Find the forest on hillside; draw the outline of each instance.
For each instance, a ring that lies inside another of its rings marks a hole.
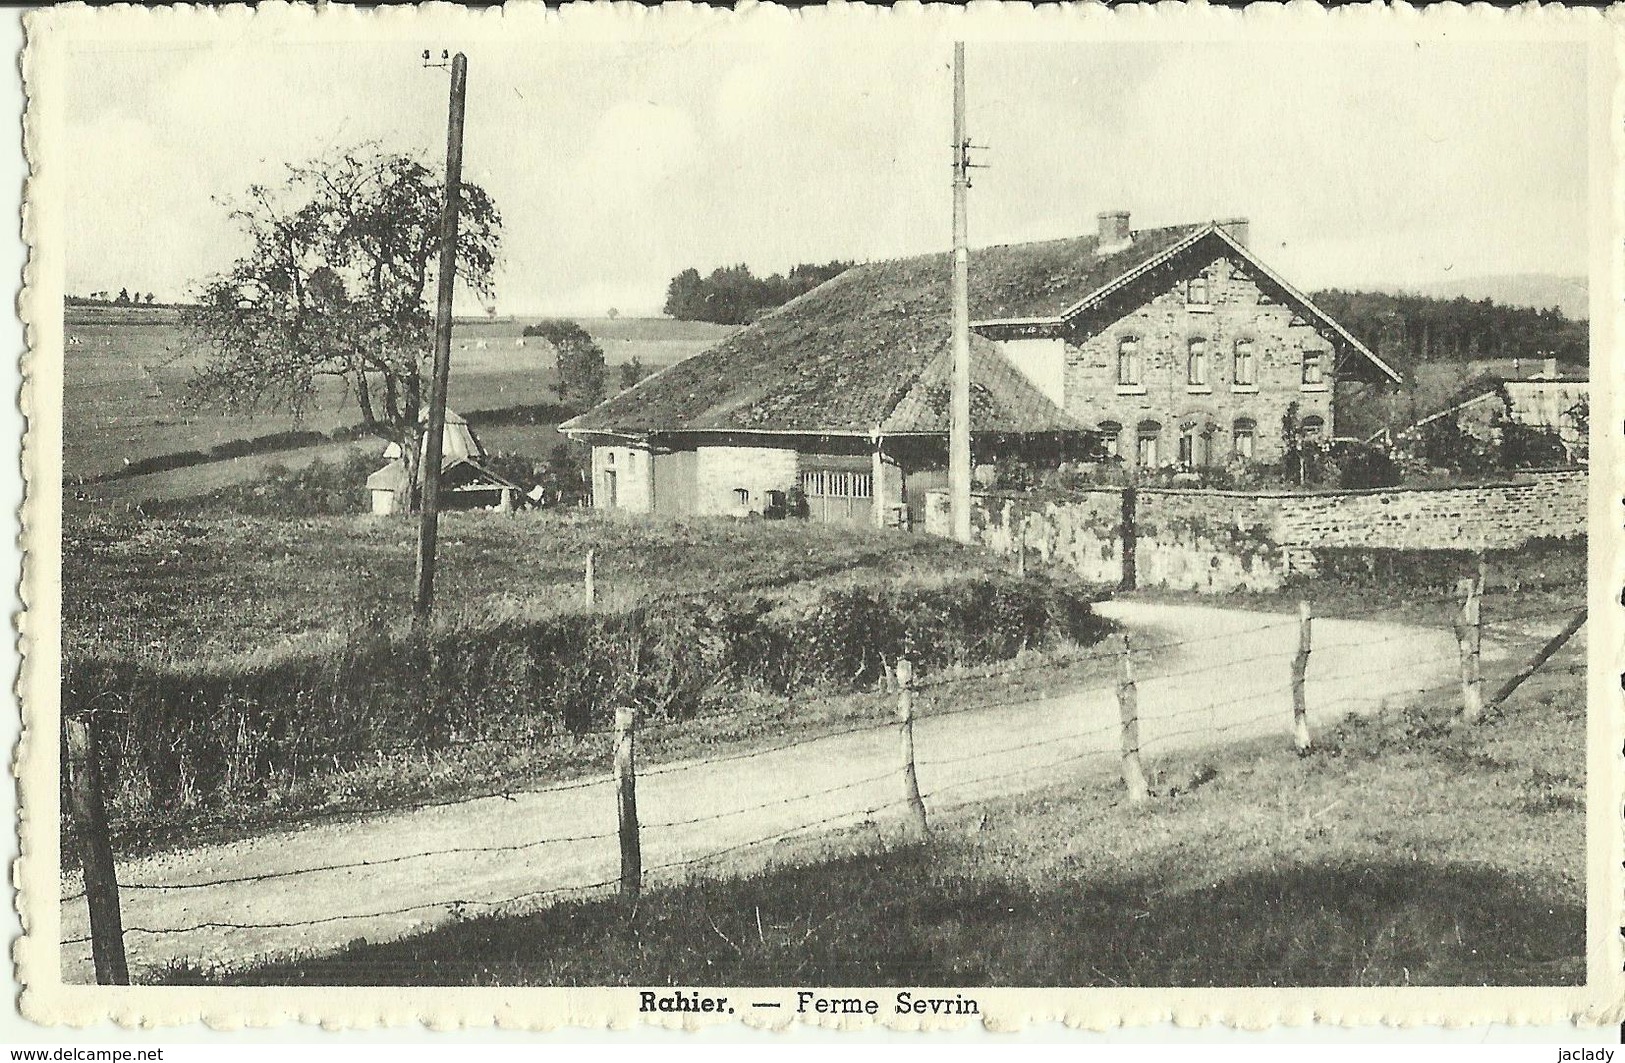
[[[732,325],[747,324],[766,311],[783,304],[849,269],[855,263],[836,260],[824,264],[804,263],[795,265],[784,275],[776,273],[760,279],[744,264],[717,268],[704,277],[694,268],[685,269],[670,281],[663,313],[679,320],[700,321]]]
[[[1537,309],[1499,304],[1489,299],[1441,299],[1416,295],[1330,289],[1312,293],[1311,300],[1385,360],[1407,374],[1420,364],[1439,362],[1469,362],[1487,359],[1536,359],[1555,356],[1560,362],[1583,365],[1588,359],[1588,324],[1569,319],[1554,308]]]

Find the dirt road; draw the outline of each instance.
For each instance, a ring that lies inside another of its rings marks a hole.
[[[571,889],[612,880],[616,876],[615,793],[607,780],[510,798],[485,799],[291,831],[121,863],[122,906],[132,977],[178,959],[237,963],[304,950],[328,950],[355,939],[388,940],[466,913],[541,907]],[[637,793],[647,880],[657,882],[709,870],[708,856],[721,853],[716,869],[725,872],[728,853],[804,832],[900,818],[897,728],[879,720],[876,727],[748,756],[666,764],[639,773]],[[1106,602],[1099,611],[1125,624],[1138,643],[1171,643],[1138,678],[1142,749],[1150,772],[1166,751],[1291,732],[1290,661],[1296,647],[1296,617],[1195,607]],[[994,795],[1022,792],[1083,774],[1118,770],[1118,708],[1113,688],[1103,685],[1003,707],[956,711],[950,686],[926,703],[915,729],[919,782],[928,808],[943,808]],[[1450,632],[1374,622],[1317,620],[1306,688],[1314,727],[1442,683],[1455,671],[1455,646]],[[65,944],[62,975],[66,981],[92,981],[89,945]],[[64,942],[89,934],[85,901],[71,898],[60,906]]]

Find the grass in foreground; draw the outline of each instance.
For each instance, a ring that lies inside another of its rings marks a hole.
[[[1146,588],[1117,595],[1128,600],[1213,606],[1295,614],[1299,602],[1309,602],[1315,616],[1369,619],[1447,628],[1460,612],[1460,599],[1455,590],[1457,580],[1478,573],[1469,551],[1378,551],[1372,554],[1395,554],[1403,568],[1398,574],[1350,573],[1340,579],[1329,575],[1297,582],[1272,592],[1217,595],[1160,588]],[[1491,629],[1504,624],[1560,627],[1563,615],[1583,607],[1586,602],[1588,547],[1586,540],[1535,540],[1516,550],[1493,550],[1486,562],[1486,586],[1482,612],[1484,623]]]
[[[929,843],[888,847],[875,828],[730,862],[731,880],[696,880],[649,889],[634,911],[615,899],[576,901],[529,914],[468,919],[415,937],[245,970],[169,969],[161,981],[251,984],[1170,986],[1237,985],[1574,984],[1584,979],[1584,696],[1574,668],[1584,655],[1567,651],[1481,726],[1450,728],[1451,704],[1436,702],[1327,729],[1313,754],[1299,759],[1275,740],[1158,762],[1160,794],[1146,807],[1129,807],[1109,780],[934,812]]]
[[[610,741],[603,735],[574,736],[554,726],[558,691],[601,696],[588,675],[573,687],[549,686],[553,672],[498,667],[505,646],[442,678],[466,721],[464,738],[507,733],[515,741],[427,744],[412,726],[382,727],[379,713],[416,711],[389,686],[345,709],[282,672],[269,702],[251,664],[265,655],[304,646],[317,656],[313,683],[344,664],[343,645],[322,647],[375,615],[404,614],[411,573],[412,529],[405,521],[341,518],[188,521],[134,518],[71,522],[64,537],[65,648],[67,705],[103,700],[154,716],[120,738],[120,753],[136,766],[112,800],[120,851],[127,854],[237,836],[303,821],[504,792],[607,771]],[[589,548],[595,549],[601,612],[608,617],[634,600],[703,592],[753,591],[808,602],[849,583],[894,587],[913,581],[930,587],[997,571],[999,560],[929,537],[857,533],[799,523],[649,522],[573,514],[449,514],[442,534],[441,623],[457,625],[451,645],[488,632],[518,631],[511,619],[581,612],[580,567]],[[691,710],[651,715],[639,745],[651,761],[684,759],[781,743],[836,727],[889,718],[894,706],[850,678],[814,670],[812,649],[800,659],[806,676],[772,687],[744,661],[737,676],[719,664],[703,690],[691,690],[671,647],[650,636],[643,672],[618,678],[659,680],[661,662],[673,666],[669,685],[645,693],[698,698]],[[250,731],[303,739],[313,715],[332,742],[310,745],[293,764],[242,759],[231,712],[256,721]],[[1016,646],[1016,679],[999,680],[1004,698],[1043,683],[1091,682],[1098,661],[1054,668],[1051,656]],[[134,658],[181,678],[153,683],[100,665]],[[250,678],[197,700],[199,676],[232,675],[240,663]],[[560,659],[627,651],[606,635]],[[981,616],[979,638],[998,628],[999,617]],[[975,682],[956,685],[955,696],[977,698]],[[912,618],[922,632],[937,621],[934,613]],[[1075,646],[1042,640],[1064,659]],[[282,696],[295,686],[313,705]],[[1081,584],[1066,594],[1089,597]]]
[[[393,619],[410,617],[417,525],[404,518],[355,517],[164,519],[129,516],[68,519],[63,530],[63,648],[65,655],[152,653],[169,660],[194,660],[264,649],[296,637],[361,628],[373,615]],[[802,522],[737,522],[719,518],[656,522],[573,509],[500,515],[480,512],[442,514],[436,609],[450,620],[523,608],[579,609],[586,554],[594,550],[598,596],[605,605],[694,593],[763,590],[862,578],[950,573],[968,575],[1009,570],[1005,560],[930,536],[848,530]]]

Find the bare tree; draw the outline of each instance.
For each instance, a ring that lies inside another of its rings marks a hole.
[[[400,445],[415,499],[432,358],[433,316],[427,298],[435,290],[444,184],[441,176],[410,155],[381,153],[364,147],[290,168],[280,185],[253,185],[232,210],[252,248],[223,273],[202,283],[198,306],[187,311],[184,320],[212,352],[189,384],[188,401],[247,413],[279,409],[300,418],[321,400],[324,381],[338,381],[343,403],[354,401],[369,432]],[[458,278],[482,298],[489,298],[499,245],[501,218],[489,196],[475,184],[462,184],[458,249]]]

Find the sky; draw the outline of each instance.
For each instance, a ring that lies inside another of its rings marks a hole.
[[[1298,287],[1405,287],[1470,276],[1587,272],[1585,52],[1559,42],[1121,43],[973,43],[967,47],[968,128],[988,169],[976,171],[968,205],[972,246],[1092,233],[1100,210],[1129,209],[1135,228],[1245,215],[1257,253]],[[494,303],[501,313],[657,313],[675,272],[745,262],[760,274],[833,258],[867,260],[948,248],[950,229],[951,80],[948,49],[936,40],[825,34],[756,40],[646,33],[621,42],[570,40],[471,46],[464,175],[491,193],[505,219]],[[167,301],[226,266],[244,249],[226,204],[254,182],[276,182],[284,167],[366,141],[443,164],[448,77],[401,43],[290,45],[258,40],[224,44],[102,45],[75,52],[67,82],[68,292],[151,290]],[[458,312],[479,308],[465,292]]]

